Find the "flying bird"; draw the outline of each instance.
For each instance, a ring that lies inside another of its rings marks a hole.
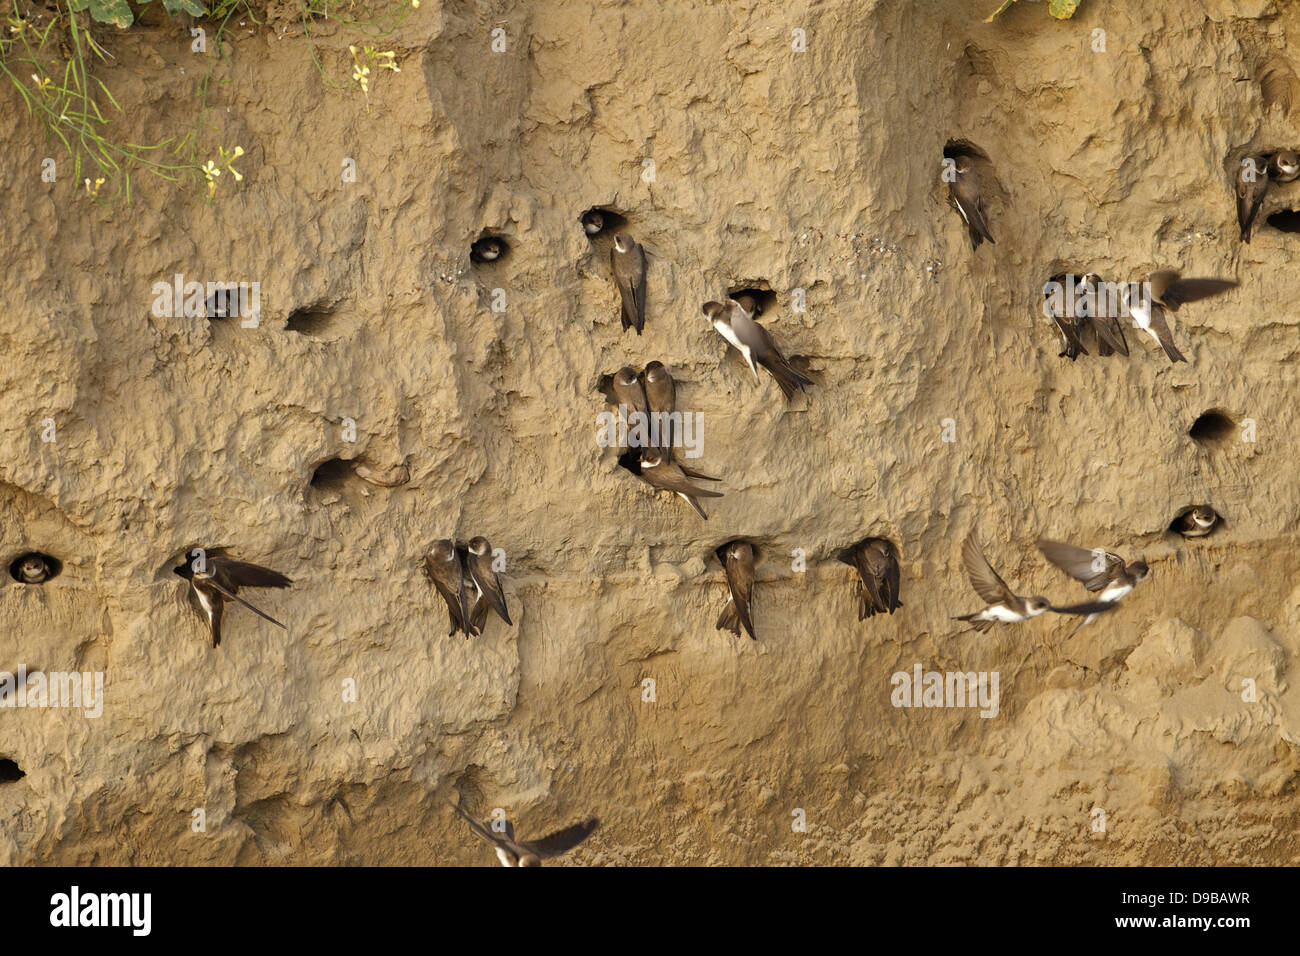
[[[1241,242],[1249,243],[1253,226],[1268,191],[1271,163],[1262,156],[1248,156],[1243,159],[1237,173],[1235,187],[1240,238]]]
[[[718,548],[715,553],[724,568],[729,591],[728,600],[716,623],[715,630],[727,629],[739,637],[742,624],[750,638],[756,640],[752,619],[752,603],[755,574],[754,568],[755,554],[753,546],[745,541],[734,541]]]
[[[977,249],[983,240],[995,243],[987,225],[985,207],[974,165],[969,156],[962,155],[953,158],[955,176],[948,184],[950,193],[949,200],[961,215],[968,229],[973,249]]]
[[[470,618],[470,625],[475,633],[481,633],[486,622],[487,613],[490,608],[509,626],[514,626],[509,616],[505,597],[500,581],[492,566],[492,547],[486,538],[478,535],[469,542],[465,559],[465,564],[478,593]]]
[[[464,818],[475,833],[492,846],[502,866],[509,867],[542,866],[542,860],[559,856],[574,848],[584,840],[597,828],[599,822],[596,817],[553,833],[539,840],[530,842],[516,841],[512,824],[508,820],[504,822],[505,833],[501,835],[479,823],[458,805],[450,804],[459,815]]]
[[[622,329],[635,328],[638,335],[642,334],[645,322],[646,294],[646,260],[643,247],[625,232],[620,232],[615,237],[611,255],[611,268],[621,299],[621,313]]]
[[[655,489],[673,492],[687,502],[703,520],[709,519],[697,500],[702,497],[723,497],[722,493],[698,487],[690,483],[688,476],[680,463],[666,457],[658,448],[631,452],[620,459],[620,464],[638,475]],[[693,472],[693,476],[701,480],[721,480]]]
[[[240,588],[287,588],[293,583],[289,578],[278,572],[256,564],[241,561],[228,557],[226,548],[215,548],[203,551],[191,561],[185,561],[173,569],[174,573],[188,581],[190,586],[188,594],[192,605],[202,614],[209,628],[214,648],[221,643],[221,625],[226,601],[233,600],[277,626],[287,630],[285,625],[259,609],[238,595]]]
[[[1196,301],[1225,292],[1239,285],[1236,281],[1218,278],[1181,278],[1178,272],[1170,270],[1160,270],[1150,274],[1148,278],[1149,296],[1144,295],[1133,301],[1132,285],[1124,287],[1122,295],[1125,308],[1133,317],[1138,328],[1148,333],[1164,350],[1171,362],[1187,362],[1186,357],[1173,345],[1172,336],[1165,315],[1166,310],[1176,312],[1184,303]]]
[[[973,629],[980,632],[987,631],[996,623],[1019,623],[1042,614],[1048,610],[1063,614],[1087,615],[1114,609],[1114,605],[1099,602],[1056,608],[1045,598],[1038,595],[1023,597],[1015,594],[995,571],[984,556],[976,535],[973,531],[963,543],[962,557],[970,582],[979,597],[988,603],[985,608],[967,615],[952,618],[972,623]]]
[[[903,606],[899,600],[900,586],[900,568],[897,549],[891,541],[881,538],[868,538],[851,548],[841,556],[840,560],[854,568],[858,574],[855,590],[859,600],[858,621],[879,613],[893,614],[895,610]]]
[[[802,391],[815,383],[791,365],[772,340],[770,335],[736,300],[728,299],[725,305],[714,301],[706,302],[702,309],[710,323],[723,338],[740,352],[758,384],[757,366],[761,365],[766,368],[778,384],[787,400],[792,398],[796,390]]]
[[[1189,538],[1206,536],[1215,530],[1221,519],[1215,510],[1206,504],[1192,508],[1175,520],[1174,529],[1184,537]]]
[[[1099,601],[1108,604],[1116,604],[1133,590],[1136,585],[1149,576],[1149,568],[1145,560],[1138,560],[1129,565],[1116,554],[1099,549],[1091,550],[1041,537],[1037,543],[1039,549],[1049,561],[1067,574],[1083,583],[1089,592],[1096,593]],[[1087,616],[1068,636],[1072,635],[1098,617],[1096,613]]]
[[[470,616],[461,554],[451,539],[442,539],[433,543],[424,560],[427,573],[439,594],[444,600],[448,609],[450,628],[448,636],[452,636],[459,631],[463,631],[468,639],[472,633],[468,623]]]

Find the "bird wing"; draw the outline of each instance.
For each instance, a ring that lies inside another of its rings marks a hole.
[[[449,804],[468,824],[475,833],[488,842],[495,845],[500,841],[458,805],[449,802]]]
[[[282,588],[289,587],[293,583],[289,578],[271,569],[255,564],[222,557],[211,561],[214,573],[223,572],[227,579],[236,586]]]
[[[887,543],[882,558],[884,565],[885,604],[883,608],[892,614],[894,610],[902,606],[899,599],[900,591],[900,565],[892,543]]]
[[[491,555],[470,555],[469,567],[470,573],[482,596],[486,597],[491,607],[508,625],[512,625],[508,612],[504,594],[497,576],[490,567]],[[484,561],[489,562],[487,566],[483,567]]]
[[[226,597],[244,606],[266,620],[286,630],[287,626],[272,617],[222,585],[214,578],[209,578],[204,582],[217,590]],[[216,615],[214,608],[214,620]],[[216,638],[219,642],[219,634]]]
[[[1124,337],[1121,324],[1117,316],[1103,317],[1105,316],[1092,317],[1093,326],[1099,336],[1114,352],[1118,352],[1126,356],[1130,353]]]
[[[1098,552],[1041,537],[1038,541],[1038,548],[1050,562],[1072,577],[1084,583],[1089,591],[1100,591],[1112,580],[1117,572],[1122,572],[1125,566],[1123,560],[1113,553],[1100,552],[1104,557],[1104,567],[1099,571],[1096,566]]]
[[[697,487],[689,482],[679,469],[669,464],[662,464],[648,469],[643,465],[641,475],[648,483],[657,488],[683,494],[694,497],[721,497],[722,493]]]
[[[465,625],[463,576],[460,577],[459,589],[453,588],[450,581],[444,579],[441,568],[434,562],[431,555],[426,554],[424,560],[429,577],[438,592],[444,600],[452,620],[454,634],[456,629],[466,630]]]
[[[1218,278],[1191,278],[1187,279],[1177,279],[1167,284],[1161,292],[1154,295],[1164,306],[1172,311],[1176,311],[1182,304],[1199,300],[1222,293],[1237,286],[1237,281]],[[1155,291],[1153,282],[1153,295]]]
[[[1092,602],[1064,607],[1051,606],[1050,610],[1058,614],[1063,614],[1083,616],[1110,612],[1117,608],[1119,602]]]
[[[1173,343],[1172,333],[1165,317],[1165,309],[1157,302],[1152,302],[1151,307],[1151,313],[1148,328],[1156,337],[1171,362],[1188,361]]]
[[[868,594],[871,607],[876,611],[887,611],[886,597],[882,589],[882,569],[876,556],[871,552],[869,547],[863,547],[857,551],[855,562],[862,584]]]
[[[540,858],[546,858],[558,856],[574,848],[589,836],[598,827],[598,818],[592,818],[586,821],[568,827],[535,841],[519,843],[521,847],[530,851]]]
[[[976,534],[972,532],[964,542],[962,550],[963,561],[972,586],[978,595],[989,604],[997,604],[1002,603],[1013,604],[1019,599],[994,570],[982,553]]]

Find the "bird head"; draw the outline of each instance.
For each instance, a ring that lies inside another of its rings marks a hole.
[[[449,564],[456,562],[456,551],[454,543],[449,539],[440,539],[431,546],[429,553],[436,563]]]
[[[616,250],[621,253],[627,252],[632,248],[633,240],[629,233],[621,232],[614,237],[614,245]]]
[[[1150,575],[1149,565],[1144,558],[1136,561],[1129,565],[1129,570],[1134,576],[1137,581],[1143,580]]]
[[[1051,608],[1051,603],[1044,597],[1039,595],[1035,595],[1027,599],[1027,605],[1030,615],[1036,615],[1044,612]]]
[[[584,230],[587,235],[595,235],[602,231],[604,227],[604,221],[603,216],[599,210],[592,209],[587,211],[582,215],[581,220]]]
[[[470,541],[468,545],[468,550],[479,557],[489,553],[491,549],[490,544],[487,539],[481,536],[477,536]]]

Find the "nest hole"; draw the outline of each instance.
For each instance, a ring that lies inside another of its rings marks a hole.
[[[954,159],[961,156],[967,156],[986,161],[989,159],[988,154],[971,141],[963,138],[948,139],[942,154],[945,159]]]
[[[607,207],[593,206],[583,211],[579,219],[585,235],[592,240],[601,236],[612,235],[622,230],[626,226],[628,221],[626,217],[614,210]]]
[[[26,774],[15,761],[9,758],[0,758],[0,784],[12,783],[22,779]]]
[[[42,584],[59,575],[62,569],[62,562],[50,555],[34,551],[21,554],[11,562],[9,569],[12,578],[21,583],[29,583]]]
[[[318,305],[304,308],[296,309],[289,315],[285,330],[309,336],[317,336],[326,332],[331,325],[334,313],[328,309]]]
[[[1223,409],[1210,409],[1198,416],[1189,429],[1188,434],[1197,444],[1208,445],[1221,445],[1230,439],[1237,431],[1237,422]]]
[[[505,259],[511,250],[509,244],[503,237],[491,234],[484,234],[472,243],[470,251],[470,257],[472,262],[481,264],[498,262]]]
[[[1293,233],[1300,232],[1300,210],[1284,209],[1271,214],[1265,219],[1268,225],[1282,232]]]
[[[746,297],[755,304],[754,315],[759,316],[768,311],[776,305],[777,299],[776,293],[769,287],[765,280],[755,280],[747,284],[728,289],[728,297],[734,300],[741,301],[742,305],[746,304],[740,297]]]
[[[340,487],[351,473],[351,462],[338,458],[332,458],[317,466],[310,481],[310,486],[317,491]]]

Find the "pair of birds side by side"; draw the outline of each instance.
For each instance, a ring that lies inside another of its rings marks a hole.
[[[436,590],[446,603],[450,627],[448,637],[462,631],[467,638],[481,634],[486,624],[489,609],[494,612],[509,626],[513,626],[500,580],[493,568],[493,555],[491,545],[485,537],[477,536],[463,549],[450,539],[440,539],[432,545],[424,560],[426,571]],[[474,603],[470,605],[470,587],[474,588]]]
[[[648,364],[641,374],[629,365],[620,369],[613,378],[611,387],[615,400],[631,414],[640,414],[648,424],[643,434],[658,438],[658,442],[629,448],[620,458],[620,464],[654,488],[676,494],[689,504],[703,520],[709,519],[697,499],[704,497],[721,497],[723,493],[693,485],[691,479],[714,482],[721,480],[695,470],[684,464],[674,453],[676,439],[667,416],[675,412],[675,383],[668,369],[661,362],[655,361]]]
[[[197,549],[188,552],[193,558],[173,568],[173,572],[188,582],[187,595],[191,604],[207,623],[214,648],[220,645],[222,637],[222,624],[227,601],[233,601],[245,607],[276,626],[286,630],[286,626],[239,595],[240,588],[288,588],[292,583],[291,579],[271,569],[230,557],[227,548]]]
[[[962,558],[971,586],[987,605],[978,611],[952,618],[970,623],[976,632],[985,632],[995,624],[1019,623],[1048,612],[1086,617],[1075,631],[1101,614],[1115,610],[1120,599],[1130,593],[1134,586],[1149,574],[1146,561],[1136,561],[1130,567],[1115,554],[1099,550],[1090,550],[1041,538],[1037,544],[1048,560],[1071,576],[1083,582],[1090,592],[1100,592],[1097,600],[1070,606],[1056,606],[1040,595],[1025,597],[1016,594],[991,566],[984,554],[975,531],[963,542]]]
[[[1300,177],[1300,154],[1287,148],[1270,154],[1257,154],[1243,157],[1239,165],[1235,183],[1236,203],[1241,242],[1249,244],[1255,222],[1271,185],[1289,183]]]
[[[492,847],[500,864],[506,867],[521,867],[542,866],[542,860],[557,857],[569,851],[585,840],[599,826],[599,820],[595,817],[555,832],[535,841],[522,841],[516,840],[512,823],[507,820],[503,821],[503,832],[498,834],[492,827],[491,821],[487,825],[481,824],[457,804],[451,803],[451,807],[465,820],[473,832]]]

